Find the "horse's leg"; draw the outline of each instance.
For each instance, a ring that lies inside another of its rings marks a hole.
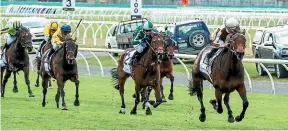
[[[51,77],[49,80],[49,87],[52,88]]]
[[[171,84],[169,97],[167,98],[170,100],[174,100],[173,91],[174,77],[172,73],[170,73],[170,76],[169,74]]]
[[[36,80],[35,87],[39,87],[39,82],[40,70],[41,62],[42,61],[38,60],[42,58],[36,58],[37,62],[37,79]]]
[[[151,89],[148,87],[145,89],[144,97],[145,95],[144,99],[145,97],[145,102],[144,100],[142,107],[143,105],[143,109],[145,109],[146,106],[146,115],[152,115],[151,109],[150,106],[149,99],[150,91],[153,89],[149,90]]]
[[[58,80],[60,79],[57,80],[58,85],[58,89],[59,89],[62,100],[62,108],[63,106],[62,110],[68,110],[68,109],[65,102],[65,96],[64,87],[65,83],[61,80],[63,79]]]
[[[237,90],[242,99],[243,103],[243,108],[241,114],[234,119],[238,122],[239,122],[245,117],[245,113],[249,105],[249,103],[247,99],[246,92],[246,90],[244,84],[243,84],[238,87],[240,88],[237,88]]]
[[[163,78],[160,78],[160,85],[162,98],[162,102],[167,102],[167,101],[165,97],[164,92],[163,93],[164,88],[162,84],[163,80]]]
[[[17,82],[16,77],[16,72],[13,72],[14,80],[13,84],[14,82],[13,92],[16,93],[18,92]]]
[[[125,72],[120,73],[122,72],[119,72],[119,76],[123,76],[118,78],[119,83],[118,87],[119,85],[119,93],[121,97],[121,107],[119,113],[124,114],[125,114],[125,107],[126,109],[124,98],[124,86],[127,78],[124,73]]]
[[[56,107],[59,108],[59,104],[60,96],[60,88],[57,88],[57,92],[55,96]]]
[[[135,95],[136,93],[135,103],[133,108],[130,113],[132,115],[136,115],[137,113],[137,107],[140,101],[140,90],[141,92],[140,86],[137,82],[135,85]]]
[[[79,86],[79,81],[76,76],[75,78],[73,77],[72,76],[71,81],[75,83],[76,91],[75,97],[74,106],[79,106],[80,104],[78,97],[79,99],[79,90],[78,92]]]
[[[202,85],[203,79],[202,81],[199,77],[195,77],[195,75],[192,81],[192,86],[193,86],[191,90],[195,91],[196,91],[197,97],[200,103],[201,107],[200,109],[201,113],[199,117],[199,119],[202,123],[203,122],[206,120],[205,108],[203,102],[203,83]],[[193,95],[192,91],[191,91],[190,95]]]
[[[46,103],[45,99],[46,101],[46,97],[48,85],[49,76],[47,74],[42,77],[42,81],[43,95],[42,107],[45,107]]]
[[[153,104],[153,107],[156,108],[162,103],[161,91],[160,86],[161,83],[157,83],[157,85],[155,86],[153,86],[153,88],[155,92],[156,103]]]
[[[1,67],[1,75],[0,82],[1,94],[2,96],[3,83],[2,84],[3,75],[5,68]]]
[[[215,95],[217,103],[217,111],[220,115],[223,111],[222,104],[222,96],[223,94],[219,91],[221,90],[216,89],[215,91]]]
[[[29,73],[29,65],[27,66],[25,66],[23,70],[26,84],[28,89],[29,97],[34,97],[34,95],[30,87]]]
[[[3,80],[3,84],[1,90],[1,97],[4,97],[5,89],[6,83],[7,83],[9,78],[10,78],[12,72],[8,70],[6,70],[5,75]]]
[[[228,113],[228,122],[233,123],[235,121],[233,116],[232,111],[229,104],[229,99],[230,93],[226,93],[224,97],[224,103],[226,106]]]

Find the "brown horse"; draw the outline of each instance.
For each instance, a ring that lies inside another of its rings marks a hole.
[[[16,37],[17,37],[14,43],[11,44],[6,50],[6,56],[4,53],[3,56],[6,60],[8,65],[5,67],[1,67],[1,86],[2,84],[1,93],[1,97],[4,97],[6,83],[7,83],[9,78],[10,78],[12,72],[13,72],[14,78],[14,86],[13,91],[14,93],[18,92],[17,82],[16,77],[16,73],[21,70],[24,72],[25,81],[28,89],[29,97],[34,97],[34,95],[31,89],[30,90],[29,71],[29,57],[27,52],[27,48],[30,52],[32,49],[32,36],[29,29],[24,27],[21,27],[16,35]],[[5,70],[6,70],[5,75],[3,81],[3,85],[2,83],[2,79],[4,71]]]
[[[45,71],[44,62],[45,58],[47,57],[48,51],[47,51],[43,54],[40,71],[41,73],[42,80],[43,94],[43,99],[42,106],[45,107],[46,103],[45,101],[46,97],[47,90],[48,84],[48,80],[52,77],[57,80],[58,89],[55,98],[57,108],[59,108],[59,103],[60,95],[61,93],[63,110],[68,110],[64,99],[65,95],[64,88],[65,83],[68,79],[75,83],[76,88],[76,92],[74,104],[75,106],[79,106],[80,104],[79,99],[78,101],[79,95],[78,91],[79,85],[78,74],[77,63],[75,58],[77,57],[78,47],[75,43],[75,41],[69,36],[67,36],[64,41],[64,43],[62,47],[56,51],[55,51],[54,55],[51,56],[51,64],[50,62],[51,70],[51,77],[48,72]]]
[[[161,58],[161,63],[159,64],[160,68],[160,81],[161,85],[160,86],[161,88],[162,102],[167,102],[163,91],[164,90],[163,83],[163,79],[164,77],[169,78],[171,83],[170,92],[168,99],[171,100],[173,100],[174,99],[173,90],[174,77],[173,72],[173,65],[172,60],[174,56],[174,43],[173,39],[167,36],[165,36],[165,44],[166,42],[164,49],[165,47],[165,52],[163,56]],[[145,93],[144,91],[148,91],[148,96],[150,96],[150,92],[152,91],[152,88],[148,88],[147,90],[142,90],[141,96],[141,102],[145,101],[143,100]],[[136,96],[136,94],[133,94],[133,98],[137,97]],[[154,102],[149,101],[152,103]],[[146,104],[144,103],[143,103],[144,105]]]
[[[223,112],[222,105],[221,100],[222,102],[222,95],[225,94],[224,99],[224,104],[226,105],[228,113],[228,122],[233,122],[235,121],[240,122],[244,118],[246,110],[249,104],[247,99],[245,86],[244,81],[244,69],[241,59],[242,61],[245,51],[245,44],[246,40],[244,35],[240,33],[237,33],[232,36],[231,41],[229,47],[219,48],[211,47],[207,47],[202,50],[197,57],[194,64],[192,74],[192,79],[190,82],[190,95],[194,95],[195,92],[201,105],[201,113],[198,119],[203,123],[206,119],[205,108],[203,104],[203,80],[207,80],[214,86],[215,90],[215,95],[216,99],[210,101],[216,111],[220,114]],[[232,91],[237,90],[242,99],[243,103],[243,108],[241,114],[234,119],[229,103],[229,96]],[[211,58],[210,66],[211,68],[211,75],[204,73],[205,71],[202,70],[203,65],[201,61],[205,60],[207,52],[211,51],[212,48],[212,53],[218,54],[220,55],[214,55],[215,59]]]
[[[146,87],[151,86],[155,91],[156,103],[152,106],[155,108],[159,105],[161,104],[162,100],[161,101],[160,80],[160,74],[159,59],[158,57],[162,55],[164,52],[164,45],[165,43],[164,38],[161,34],[157,34],[153,36],[151,40],[151,44],[147,43],[148,49],[143,55],[137,63],[132,66],[132,72],[131,76],[133,79],[135,83],[135,94],[136,92],[135,104],[134,108],[131,110],[130,114],[137,114],[136,109],[137,111],[137,105],[139,104],[140,100],[140,94],[141,90],[146,89]],[[126,81],[129,76],[123,70],[124,62],[124,58],[127,52],[135,50],[130,48],[125,50],[120,58],[119,63],[117,69],[115,68],[111,70],[111,74],[114,79],[116,80],[115,88],[118,89],[120,94],[122,103],[121,105],[121,109],[119,113],[125,114],[124,90],[124,85]],[[147,107],[146,111],[146,115],[151,115],[152,113],[150,107],[150,105],[147,98],[145,98],[146,107]]]
[[[38,66],[37,67],[37,77],[35,85],[35,87],[39,87],[39,81],[40,71],[41,61],[41,57],[36,56],[35,60],[34,61],[34,65]],[[49,40],[43,45],[42,49],[40,49],[43,54],[49,49],[52,47],[51,40]],[[49,87],[53,86],[52,85],[51,83],[51,79],[49,79]],[[43,56],[42,53],[41,56]]]

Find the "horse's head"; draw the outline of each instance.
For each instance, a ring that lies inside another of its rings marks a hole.
[[[72,39],[68,34],[65,38],[64,42],[65,58],[66,59],[68,64],[74,64],[76,60],[77,49],[78,47],[73,39]]]
[[[26,48],[26,47],[30,50],[32,50],[33,46],[32,48],[32,36],[29,29],[25,27],[21,27],[23,28],[20,28],[18,34],[19,32],[18,38],[20,43],[22,47]]]
[[[150,48],[152,48],[155,53],[156,53],[158,57],[164,54],[164,49],[165,43],[164,36],[161,34],[157,34],[153,35],[151,42],[151,46]]]
[[[168,58],[171,59],[174,57],[174,53],[175,49],[174,46],[174,40],[172,38],[168,37],[167,37],[165,41],[166,41],[165,44],[165,52]]]
[[[237,33],[233,35],[231,41],[231,45],[230,47],[234,53],[236,55],[237,59],[242,60],[244,56],[245,52],[246,44],[246,40],[244,32],[243,34],[241,33]]]

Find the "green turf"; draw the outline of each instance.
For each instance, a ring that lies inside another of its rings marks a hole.
[[[206,108],[207,119],[205,123],[201,123],[198,119],[200,112],[199,102],[195,96],[188,96],[187,87],[179,86],[175,87],[174,95],[175,99],[159,106],[158,108],[152,110],[153,116],[146,116],[139,103],[137,115],[129,115],[134,104],[134,100],[131,96],[134,90],[133,81],[129,80],[126,84],[125,96],[126,104],[126,114],[119,114],[120,104],[120,97],[118,91],[111,86],[111,78],[80,76],[80,107],[73,106],[75,91],[74,83],[66,82],[65,90],[66,94],[66,101],[69,111],[64,111],[57,109],[54,101],[54,97],[56,93],[55,83],[53,81],[53,89],[48,89],[47,100],[47,104],[45,108],[41,107],[42,97],[42,89],[32,86],[36,98],[28,98],[28,94],[24,82],[22,72],[18,79],[19,92],[16,94],[12,93],[12,80],[7,83],[5,98],[1,98],[1,120],[2,124],[1,128],[4,130],[56,130],[78,130],[82,129],[87,130],[105,129],[146,130],[164,129],[166,130],[181,129],[185,130],[190,129],[196,129],[200,130],[207,129],[213,130],[242,129],[248,130],[255,129],[273,129],[278,130],[283,129],[287,129],[288,116],[286,115],[288,106],[287,103],[288,95],[277,95],[257,93],[247,93],[250,104],[245,117],[242,122],[231,124],[227,122],[227,113],[225,105],[223,104],[224,113],[220,114],[216,113],[208,102],[214,96],[213,89],[204,89],[204,104]],[[230,97],[231,107],[235,117],[241,112],[242,106],[242,102],[237,92],[233,92]],[[30,75],[31,85],[35,83],[35,72]],[[165,92],[168,96],[168,89],[166,88]]]

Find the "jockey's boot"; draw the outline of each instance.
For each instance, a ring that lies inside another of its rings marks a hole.
[[[41,57],[40,54],[41,50],[43,46],[46,42],[47,41],[43,40],[42,43],[41,43],[39,48],[38,49],[38,53],[37,51],[36,57]]]
[[[8,45],[6,42],[2,48],[2,54],[5,48],[6,49]]]
[[[55,51],[53,48],[51,48],[46,58],[45,57],[45,62],[48,63],[49,63],[49,59],[51,56]]]
[[[140,53],[137,51],[136,51],[132,57],[131,60],[132,58],[132,65],[133,65],[137,64],[138,58]]]

